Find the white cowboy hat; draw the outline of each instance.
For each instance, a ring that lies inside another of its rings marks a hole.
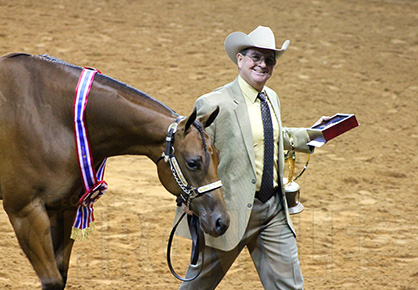
[[[269,27],[259,26],[256,29],[247,35],[241,32],[235,32],[230,34],[226,39],[224,44],[226,52],[231,60],[237,65],[237,61],[236,56],[242,50],[250,47],[254,47],[258,48],[271,50],[275,51],[276,59],[278,59],[286,50],[290,42],[289,39],[285,41],[280,49],[275,48],[275,39],[274,35],[272,31]]]

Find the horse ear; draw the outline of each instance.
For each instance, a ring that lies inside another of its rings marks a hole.
[[[217,116],[220,110],[219,106],[217,106],[215,110],[211,113],[206,115],[199,119],[199,121],[203,124],[204,128],[209,127],[213,122]]]
[[[185,128],[185,132],[187,132],[188,131],[190,127],[196,119],[197,115],[197,111],[195,107],[194,109],[190,116],[187,118]]]

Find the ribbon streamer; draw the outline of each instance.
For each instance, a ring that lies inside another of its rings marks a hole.
[[[107,158],[102,161],[96,173],[92,156],[91,149],[84,120],[85,110],[87,103],[89,94],[95,75],[99,71],[89,68],[85,68],[81,73],[75,94],[75,98],[73,112],[74,122],[75,140],[80,171],[82,178],[85,192],[79,200],[79,204],[74,221],[71,236],[72,239],[76,239],[83,240],[89,236],[90,232],[94,230],[94,214],[93,205],[107,190],[107,184],[103,179],[104,171]]]

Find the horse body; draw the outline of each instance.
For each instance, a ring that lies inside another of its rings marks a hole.
[[[81,68],[44,57],[21,54],[12,54],[0,58],[0,198],[13,226],[20,244],[41,280],[43,289],[64,289],[73,242],[70,238],[71,228],[80,195],[83,190],[76,154],[72,111],[75,91]],[[101,74],[96,74],[87,104],[85,121],[96,167],[106,157],[126,154],[145,155],[156,163],[164,150],[167,128],[178,116],[171,109],[141,92]],[[196,116],[195,111],[187,120],[180,123],[175,145],[176,154],[185,176],[195,187],[216,181],[218,153],[209,139],[207,140],[211,160],[205,160],[205,154],[200,133],[192,125]],[[202,228],[209,234],[216,236],[225,233],[229,220],[221,190],[217,189],[194,200],[191,209],[200,216]],[[161,182],[175,196],[181,193],[171,174],[170,169],[163,161],[157,167]],[[200,170],[184,166],[191,160],[201,160]],[[201,120],[202,124],[215,117],[211,115]]]

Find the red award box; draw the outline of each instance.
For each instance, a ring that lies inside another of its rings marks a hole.
[[[324,123],[314,126],[308,129],[309,137],[310,135],[311,141],[307,144],[316,147],[320,147],[328,141],[358,126],[359,126],[356,118],[354,114],[342,114],[338,113],[333,116],[328,120]]]

